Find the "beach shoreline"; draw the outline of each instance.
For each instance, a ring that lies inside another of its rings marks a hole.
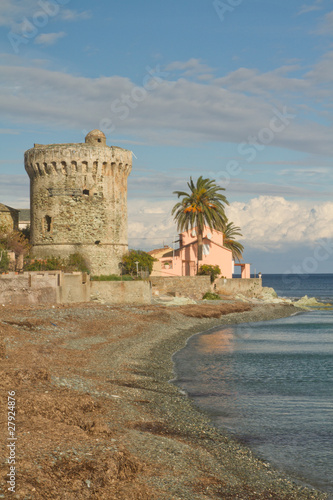
[[[116,307],[94,304],[19,309],[5,307],[0,311],[2,356],[1,369],[1,394],[14,387],[19,395],[21,414],[19,421],[22,456],[18,465],[20,476],[17,492],[19,498],[71,498],[184,500],[217,499],[305,499],[328,498],[324,494],[295,483],[253,456],[250,450],[213,426],[208,417],[194,406],[191,400],[170,382],[174,377],[173,354],[184,347],[189,337],[218,326],[248,323],[286,317],[301,311],[290,305],[269,304],[251,305],[237,302],[230,304],[167,307],[158,305],[135,307]],[[2,462],[0,469],[3,477],[9,464]]]

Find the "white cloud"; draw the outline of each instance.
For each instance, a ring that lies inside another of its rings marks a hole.
[[[323,96],[326,104],[332,100],[332,86],[323,87],[322,82],[328,74],[333,76],[332,66],[328,64],[332,57],[328,53],[325,60],[302,78],[291,78],[287,76],[295,67],[281,67],[270,73],[261,74],[257,71],[244,68],[221,79],[206,83],[195,82],[184,78],[174,81],[167,80],[167,74],[157,68],[157,79],[151,81],[143,80],[141,88],[127,78],[116,76],[93,78],[83,77],[40,68],[1,66],[2,83],[0,87],[0,104],[3,116],[9,123],[46,123],[50,126],[85,129],[100,128],[107,134],[128,135],[135,141],[145,140],[150,143],[180,145],[202,142],[233,142],[237,144],[246,143],[249,136],[257,136],[260,131],[270,126],[271,121],[276,115],[276,109],[296,115],[290,124],[274,134],[268,146],[283,147],[313,153],[333,155],[332,128],[328,115],[323,122],[321,111],[317,112],[309,100],[306,117],[303,105],[311,93],[316,98]],[[293,98],[294,94],[301,97],[301,107]],[[191,60],[187,65],[195,68],[196,62]],[[290,92],[290,107],[286,94]],[[47,41],[46,34],[41,40]],[[326,105],[325,112],[330,112]]]
[[[186,61],[175,61],[167,65],[165,69],[168,71],[175,72],[173,71],[179,72],[185,77],[194,76],[198,76],[198,79],[202,79],[204,80],[212,78],[213,69],[206,64],[202,63],[200,59],[192,58]]]
[[[88,19],[92,16],[89,11],[77,12],[79,11],[64,8],[60,2],[49,2],[45,1],[37,2],[37,0],[1,0],[0,7],[0,26],[5,26],[18,29],[17,28],[23,21],[27,21],[33,24],[35,19],[40,19],[41,15],[51,18],[58,16],[60,16],[62,20],[69,21],[74,21]]]
[[[47,46],[55,44],[58,40],[66,36],[66,32],[60,32],[56,33],[45,33],[41,34],[35,38],[35,43],[41,45],[45,45]]]
[[[323,9],[322,8],[322,0],[316,0],[314,4],[303,4],[298,14],[300,15],[303,14],[319,10]]]
[[[270,94],[272,92],[281,92],[285,91],[292,92],[298,92],[305,91],[310,85],[310,83],[303,79],[289,76],[290,73],[300,70],[300,65],[286,65],[266,73],[260,73],[259,70],[246,68],[242,67],[224,77],[215,80],[215,84],[221,85],[224,88],[232,89],[241,92],[250,92],[256,95]]]
[[[318,102],[322,101],[324,110],[325,110],[331,113],[333,105],[333,95],[332,91],[333,75],[333,51],[328,51],[314,66],[305,76],[305,77],[311,84],[309,91]]]
[[[243,236],[240,240],[247,249],[259,249],[263,251],[287,251],[289,246],[311,246],[320,238],[333,239],[333,202],[319,203],[315,204],[289,201],[282,197],[270,196],[259,196],[246,203],[234,202],[225,209],[229,220],[241,228]],[[176,201],[154,202],[138,199],[129,201],[129,240],[131,245],[145,249],[159,248],[165,244],[172,246],[172,242],[177,239],[177,230],[176,225],[171,215],[171,209]]]
[[[14,208],[29,208],[30,204],[29,189],[29,180],[28,175],[12,175],[0,174],[0,197],[1,203],[5,204]]]
[[[130,176],[128,182],[128,192],[130,197],[136,199],[143,195],[144,195],[147,200],[155,199],[153,200],[159,199],[162,207],[166,201],[170,199],[170,196],[173,191],[182,190],[186,187],[186,183],[185,179],[171,173],[167,174],[156,171],[152,172],[142,173],[135,172],[136,169],[134,165],[133,171],[134,169],[133,175]],[[153,205],[155,211],[157,205]],[[148,206],[146,202],[146,206]]]
[[[141,213],[146,214],[154,214],[152,215],[160,214],[164,214],[164,210],[160,207],[155,207],[151,208],[144,208]]]
[[[287,248],[288,244],[299,244],[310,245],[320,238],[333,238],[333,203],[329,202],[318,204],[311,204],[289,201],[281,197],[261,196],[251,200],[247,203],[235,202],[227,209],[228,218],[241,228],[245,245],[264,250]]]
[[[325,15],[322,21],[318,27],[315,31],[316,34],[323,35],[327,35],[332,36],[333,28],[333,10]]]
[[[220,183],[221,187],[226,187],[229,194],[253,195],[267,194],[273,196],[289,196],[301,198],[313,196],[313,186],[311,183],[306,189],[302,184],[302,187],[295,185],[295,186],[287,184],[277,184],[265,182],[252,182],[245,179],[238,179],[236,178],[231,180],[231,183],[226,185],[222,182]],[[309,182],[313,182],[313,178]]]
[[[140,199],[134,199],[128,201],[128,232],[129,246],[132,248],[138,248],[148,250],[161,247],[165,244],[172,245],[172,241],[176,239],[177,232],[176,227],[171,216],[171,209],[174,203],[170,201],[154,202],[150,202]]]
[[[3,135],[18,135],[19,133],[19,131],[14,129],[6,129],[0,128],[0,134]]]
[[[36,11],[40,10],[35,0],[16,0],[15,2],[12,0],[1,0],[0,7],[0,26],[10,26],[14,23],[19,22],[26,16],[33,15]]]
[[[66,9],[61,11],[61,19],[65,21],[74,21],[90,19],[91,17],[91,12],[88,11],[78,12],[74,10]]]
[[[304,178],[305,177],[313,177],[317,178],[320,176],[325,176],[326,180],[328,175],[329,177],[332,171],[328,168],[322,167],[317,167],[313,168],[302,168],[284,169],[277,173],[277,175],[282,176],[291,176],[291,175]]]

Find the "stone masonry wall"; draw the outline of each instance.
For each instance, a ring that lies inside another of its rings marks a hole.
[[[102,303],[117,304],[129,304],[138,305],[151,304],[151,286],[149,282],[145,281],[132,281],[128,282],[110,281],[104,282],[90,281],[89,276],[84,273],[63,273],[59,271],[49,272],[27,272],[22,275],[18,275],[11,273],[0,276],[0,304],[7,304],[19,306],[45,304],[64,304],[88,302],[92,300]]]
[[[152,299],[151,292],[151,286],[149,282],[145,281],[114,281],[110,282],[104,281],[91,281],[90,286],[90,294],[91,300],[111,304],[125,304],[140,305],[151,304]]]
[[[33,255],[38,258],[54,256],[66,257],[71,253],[79,252],[86,257],[92,274],[119,274],[119,263],[123,254],[127,251],[127,178],[130,172],[132,163],[132,152],[120,148],[88,143],[81,144],[36,145],[25,153],[25,168],[30,178],[31,194],[31,242],[33,246]]]
[[[260,296],[262,289],[262,278],[255,278],[243,279],[239,278],[233,279],[222,279],[217,280],[215,288],[216,293],[220,293],[222,295],[230,295],[241,294],[249,297],[253,297]]]
[[[36,305],[42,303],[46,303],[53,304],[57,303],[56,287],[57,287],[57,276],[42,276],[34,277],[28,274],[20,275],[15,275],[15,273],[10,273],[5,275],[0,276],[0,304],[21,306],[28,305]]]
[[[0,206],[0,226],[4,229],[9,232],[18,229],[19,221],[19,211],[17,210],[8,209],[4,210],[1,210],[1,204]]]
[[[192,298],[197,300],[201,300],[204,294],[211,291],[211,284],[209,276],[186,276],[164,277],[155,277],[151,276],[150,281],[152,284],[152,290],[153,296],[157,291],[160,295],[167,294],[175,294],[179,296],[183,296]]]
[[[61,273],[60,278],[60,286],[57,287],[57,303],[65,304],[85,302],[90,302],[90,283],[89,276],[84,273],[72,273],[74,274]]]
[[[157,292],[161,295],[166,294],[176,294],[176,295],[189,297],[197,300],[202,299],[202,297],[206,292],[210,292],[214,287],[214,292],[229,296],[239,294],[245,295],[251,297],[255,297],[260,295],[262,290],[262,280],[258,278],[244,279],[219,279],[212,287],[209,276],[203,276],[163,277],[157,277],[151,276],[150,280],[152,284],[152,292],[154,296]]]

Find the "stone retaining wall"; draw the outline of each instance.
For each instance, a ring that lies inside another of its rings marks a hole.
[[[259,296],[262,292],[262,278],[255,278],[243,279],[239,278],[229,279],[222,279],[218,279],[214,286],[215,292],[224,295],[232,295],[241,294],[250,297],[254,297]]]
[[[5,274],[0,276],[0,304],[21,306],[43,304],[64,304],[88,302],[94,300],[104,303],[115,304],[125,304],[142,305],[151,303],[151,284],[146,281],[108,281],[102,282],[94,281],[90,281],[89,276],[84,273],[63,273],[59,271],[52,272],[28,272],[18,275],[14,273]]]
[[[71,274],[60,274],[60,286],[57,287],[57,303],[66,304],[75,303],[86,302],[90,301],[90,283],[89,276],[84,273],[75,273]]]
[[[0,303],[22,306],[27,305],[36,305],[40,303],[57,303],[57,275],[48,276],[42,275],[39,276],[26,273],[23,275],[16,275],[14,272],[0,276]]]
[[[152,301],[151,286],[148,281],[90,281],[90,299],[93,300],[104,303],[115,304],[127,304],[140,305],[151,304]]]
[[[189,297],[197,300],[201,299],[206,292],[210,292],[212,288],[210,278],[209,276],[185,276],[163,277],[152,277],[151,275],[150,280],[152,284],[152,291],[153,295],[164,295],[169,294],[173,295]]]
[[[212,290],[209,276],[159,277],[150,277],[150,281],[90,281],[89,276],[84,273],[63,273],[59,271],[52,272],[27,272],[21,275],[10,273],[0,276],[0,304],[24,305],[45,304],[64,304],[94,301],[111,304],[131,304],[136,305],[151,304],[153,295],[169,295],[190,297],[196,300],[202,299],[204,294]],[[257,278],[253,279],[219,279],[214,286],[216,292],[226,296],[240,294],[252,297],[260,296],[262,289],[262,279]]]

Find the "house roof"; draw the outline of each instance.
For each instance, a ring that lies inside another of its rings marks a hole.
[[[18,210],[0,203],[0,212],[18,212]]]
[[[169,251],[162,256],[164,258],[171,257],[173,256],[173,252],[177,253],[178,252],[182,249],[190,246],[197,243],[198,240],[197,239],[190,242],[185,245],[183,245],[173,251],[174,250],[170,249],[172,251]],[[232,251],[226,247],[212,240],[207,238],[208,237],[204,237],[203,240],[204,242],[205,240],[227,251],[232,253]]]
[[[147,253],[152,256],[153,256],[162,252],[169,252],[171,250],[172,252],[172,248],[168,246],[164,246],[163,248],[155,249],[148,252]]]
[[[173,257],[174,253],[174,252],[171,248],[171,250],[166,252],[166,253],[161,256],[161,258]],[[175,253],[180,250],[178,248],[177,250],[176,248]]]

